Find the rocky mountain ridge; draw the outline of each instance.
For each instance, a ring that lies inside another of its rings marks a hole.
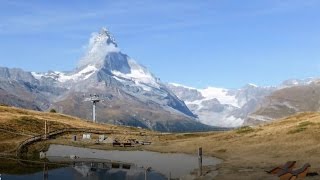
[[[199,121],[209,125],[224,127],[237,127],[245,125],[254,125],[268,122],[276,119],[285,117],[300,112],[317,110],[317,109],[306,104],[315,104],[313,101],[316,97],[311,98],[307,101],[301,100],[310,94],[314,93],[319,80],[318,78],[308,78],[303,80],[293,79],[287,80],[277,86],[261,87],[254,84],[249,84],[239,89],[230,89],[211,87],[203,89],[199,89],[175,83],[166,84],[179,98],[183,100],[192,112],[198,116]],[[299,99],[300,105],[296,100],[294,99]],[[305,108],[301,108],[302,105]]]
[[[196,115],[194,115],[182,101],[173,93],[156,77],[146,68],[139,64],[133,59],[121,51],[114,39],[106,29],[102,29],[99,33],[94,33],[90,39],[85,55],[81,58],[77,67],[74,71],[67,72],[51,71],[46,73],[28,72],[18,69],[0,68],[0,78],[2,82],[0,86],[0,93],[4,96],[2,103],[11,105],[21,107],[39,110],[46,110],[53,108],[62,113],[73,115],[84,118],[91,119],[92,115],[92,106],[91,102],[87,100],[90,94],[99,94],[102,101],[97,106],[97,120],[100,122],[136,126],[162,131],[200,131],[212,129],[212,127],[202,124],[195,119]],[[12,96],[12,101],[8,102],[9,96]]]
[[[232,128],[247,125],[251,125],[263,123],[299,112],[308,111],[316,111],[320,109],[318,94],[319,78],[308,78],[304,80],[287,80],[278,86],[268,87],[260,87],[251,83],[239,89],[231,89],[211,87],[199,89],[173,83],[163,83],[145,67],[137,63],[134,59],[122,52],[115,40],[107,29],[103,28],[99,33],[93,33],[89,41],[85,54],[80,60],[74,71],[67,72],[51,71],[43,73],[35,72],[26,72],[20,69],[0,67],[0,103],[25,108],[39,110],[46,110],[53,108],[62,113],[73,115],[91,120],[92,114],[91,103],[88,99],[90,94],[99,94],[102,101],[97,105],[97,118],[99,122],[136,126],[162,131],[200,131],[213,129],[209,126]]]

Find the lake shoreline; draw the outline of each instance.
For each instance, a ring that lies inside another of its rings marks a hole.
[[[110,151],[88,148],[83,148],[71,146],[51,144],[47,152],[46,153],[49,160],[59,161],[63,160],[72,162],[76,156],[75,162],[84,160],[91,161],[89,160],[103,161],[107,160],[110,162],[119,162],[135,164],[139,166],[145,167],[149,166],[153,169],[157,170],[166,175],[171,174],[174,178],[191,179],[195,179],[197,176],[197,157],[189,154],[183,153],[170,153],[147,151],[148,150],[138,151],[122,151],[116,150]],[[211,179],[215,177],[218,173],[217,169],[217,165],[222,163],[222,160],[212,157],[205,156],[207,157],[203,157],[203,169],[204,175],[201,179]],[[170,168],[173,172],[170,172]],[[69,157],[72,156],[72,159]]]

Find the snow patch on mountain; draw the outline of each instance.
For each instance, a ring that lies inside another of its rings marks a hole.
[[[98,69],[93,65],[88,65],[88,66],[78,72],[74,74],[68,75],[61,73],[59,78],[58,81],[62,82],[66,82],[71,80],[76,81],[81,80],[85,80],[87,79],[95,73]]]
[[[237,117],[230,115],[232,113],[229,113],[235,110],[233,107],[224,106],[222,111],[214,111],[214,109],[213,107],[211,111],[209,110],[200,110],[196,111],[199,119],[201,122],[205,124],[212,125],[220,127],[239,127],[243,125],[245,119]]]
[[[244,119],[240,118],[236,118],[235,116],[231,116],[227,118],[228,122],[227,120],[228,123],[224,122],[223,126],[224,125],[228,124],[227,125],[227,127],[238,127],[243,125],[244,121]]]
[[[176,83],[167,83],[170,85],[177,87],[182,87],[188,89],[195,90],[199,90],[193,87],[191,87],[184,85]]]
[[[44,76],[44,74],[36,72],[31,72],[32,76],[36,79],[39,80]]]
[[[196,107],[197,112],[198,111],[201,110],[204,106],[202,104],[204,100],[203,98],[202,100],[190,101],[185,101],[185,104],[191,106],[189,105]]]
[[[203,89],[198,89],[191,87],[183,85],[176,83],[170,83],[168,84],[176,87],[180,87],[192,90],[195,90],[201,93],[201,94],[204,98],[199,99],[194,101],[185,101],[186,104],[195,104],[201,106],[201,104],[202,102],[214,99],[216,99],[222,104],[228,104],[237,107],[239,107],[238,101],[235,96],[235,95],[230,94],[228,89],[212,87],[210,87]]]
[[[203,89],[198,89],[182,85],[175,83],[171,83],[167,85],[180,99],[184,100],[186,104],[193,113],[197,115],[200,121],[205,124],[224,127],[238,127],[242,125],[245,121],[246,117],[250,114],[254,112],[257,106],[264,97],[270,94],[274,89],[270,87],[259,87],[254,84],[248,84],[240,89],[228,89],[222,88],[210,87]]]
[[[311,85],[310,84],[315,82],[320,79],[317,78],[309,77],[310,78],[302,79],[290,79],[283,82],[279,87],[279,89],[295,86]]]
[[[85,80],[87,79],[95,73],[98,69],[93,65],[89,65],[75,73],[69,74],[57,71],[50,72],[46,73],[40,73],[32,72],[33,77],[39,80],[43,77],[46,78],[51,78],[59,82],[64,83],[68,81],[74,81]]]
[[[137,85],[142,87],[144,90],[151,91],[150,86],[156,88],[160,88],[159,82],[158,81],[156,77],[152,74],[144,67],[140,65],[133,60],[134,59],[129,59],[128,61],[130,68],[131,73],[122,73],[118,71],[115,70],[111,71],[115,76],[130,80],[134,81]]]
[[[202,96],[206,97],[205,98],[203,101],[212,99],[216,98],[222,104],[228,104],[239,108],[238,101],[234,95],[230,95],[229,92],[229,90],[222,88],[209,87],[205,89],[200,89],[199,92],[201,92]]]
[[[257,88],[259,86],[257,85],[252,83],[248,83],[248,87],[249,86]]]

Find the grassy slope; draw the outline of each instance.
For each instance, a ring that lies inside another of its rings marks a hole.
[[[320,113],[314,113],[313,112],[300,114],[280,120],[274,122],[266,125],[253,128],[245,128],[233,131],[216,133],[176,134],[170,134],[162,135],[152,132],[147,131],[147,135],[152,135],[154,144],[145,148],[149,150],[164,152],[182,152],[195,154],[199,146],[203,147],[205,155],[215,156],[223,159],[224,163],[219,166],[219,175],[216,179],[272,179],[272,176],[266,175],[264,171],[278,164],[281,164],[289,160],[297,160],[300,167],[307,162],[311,163],[314,172],[320,168],[320,129]],[[82,127],[104,129],[117,129],[123,132],[122,136],[125,136],[126,132],[139,131],[138,129],[95,124],[71,117],[58,114],[46,113],[24,110],[0,106],[0,120],[1,128],[15,129],[30,134],[40,134],[44,119],[55,125],[52,127],[59,128],[63,126],[76,127]],[[8,147],[14,148],[15,144],[27,137],[8,134],[0,132],[0,152],[8,151]],[[96,148],[104,149],[105,147],[101,146]],[[55,143],[59,140],[54,140]]]
[[[0,153],[13,153],[18,144],[22,141],[28,138],[33,135],[44,134],[44,121],[47,120],[49,126],[51,131],[68,127],[73,128],[86,128],[104,130],[112,130],[122,132],[138,132],[139,130],[135,128],[129,128],[110,125],[96,124],[77,118],[60,114],[52,113],[46,113],[35,111],[26,110],[4,106],[0,106]],[[18,133],[16,134],[12,133],[8,133],[8,131]],[[22,135],[18,134],[22,133]]]
[[[164,144],[170,152],[182,152],[189,153],[196,152],[196,148],[200,146],[204,148],[204,154],[219,157],[225,160],[220,167],[218,179],[269,179],[273,177],[263,172],[275,166],[275,165],[284,163],[289,160],[294,160],[298,161],[298,166],[302,166],[303,164],[309,162],[312,166],[314,172],[320,169],[320,137],[320,113],[313,113],[304,113],[274,122],[270,124],[254,128],[250,128],[215,134],[204,137],[200,137],[184,140],[177,140],[170,142],[165,142],[149,148],[152,150],[162,150]]]

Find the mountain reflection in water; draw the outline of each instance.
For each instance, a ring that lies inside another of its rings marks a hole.
[[[39,172],[29,174],[19,175],[15,175],[1,174],[1,178],[4,180],[50,180],[108,180],[112,179],[117,180],[145,180],[145,174],[146,170],[144,168],[138,167],[134,165],[124,164],[117,164],[89,162],[80,162],[78,163],[74,163],[70,166],[54,169],[50,169],[50,165],[43,164],[43,170]],[[147,179],[158,180],[163,180],[167,179],[165,176],[157,172],[151,170],[146,173],[147,175]]]

